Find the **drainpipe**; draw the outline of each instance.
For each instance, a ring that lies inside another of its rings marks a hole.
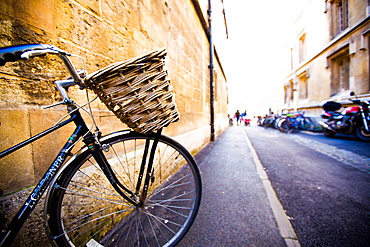
[[[214,67],[213,62],[214,52],[212,36],[212,20],[211,15],[212,11],[211,4],[211,0],[208,0],[208,12],[207,10],[208,15],[209,35],[209,48],[210,46],[209,55],[209,63],[210,83],[210,124],[211,130],[210,141],[214,141],[215,139],[215,133],[214,120],[215,122],[214,115],[214,88],[213,73]]]

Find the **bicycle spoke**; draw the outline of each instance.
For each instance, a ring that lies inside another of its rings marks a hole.
[[[165,219],[156,215],[151,214],[151,213],[148,212],[146,213],[158,222],[168,230],[172,232],[174,235],[176,232],[168,226],[168,222],[169,223],[175,226],[181,227],[182,225],[173,221],[167,220],[169,219]]]
[[[168,239],[157,223],[157,222],[152,220],[148,214],[146,214],[147,219],[150,225],[150,227],[152,231],[152,233],[155,237],[156,243],[157,243],[159,247],[160,246],[159,241],[159,237],[158,239],[157,234],[155,230],[155,229],[159,229],[159,233],[166,238],[167,242],[168,240]],[[152,225],[155,224],[155,227]]]
[[[132,181],[132,179],[130,175],[129,167],[130,167],[129,159],[127,155],[126,147],[125,142],[122,142],[122,145],[124,149],[124,156],[126,165],[124,165],[120,158],[120,157],[116,151],[113,146],[110,147],[113,151],[116,158],[117,158],[118,162],[123,170],[124,170],[124,172],[130,182],[131,185],[134,186],[134,182],[136,181]],[[115,171],[115,174],[119,174],[119,173]],[[134,170],[136,166],[134,164]],[[119,177],[119,176],[120,175],[116,176]],[[135,149],[136,151],[136,146]],[[134,160],[135,162],[135,159]]]
[[[96,162],[88,155],[79,159],[64,172],[53,187],[49,200],[48,213],[50,217],[48,228],[56,244],[62,245],[81,246],[97,244],[105,246],[153,246],[174,245],[181,239],[189,228],[199,207],[200,191],[199,171],[190,155],[184,155],[184,150],[177,147],[172,140],[160,137],[153,161],[147,197],[141,204],[133,205],[120,195],[112,186]],[[107,143],[109,147],[104,154],[107,158],[108,162],[120,183],[128,189],[136,189],[145,143],[153,140],[153,137],[140,136],[140,138],[119,138]],[[148,172],[145,166],[143,176]]]

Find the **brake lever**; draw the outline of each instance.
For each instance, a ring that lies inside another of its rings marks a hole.
[[[60,105],[65,105],[72,104],[73,102],[73,100],[68,100],[66,99],[62,101],[51,105],[45,106],[44,105],[43,109],[46,109]]]

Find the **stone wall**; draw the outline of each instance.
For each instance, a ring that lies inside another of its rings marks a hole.
[[[179,121],[164,129],[164,133],[177,139],[194,154],[210,140],[209,51],[208,38],[195,7],[198,1],[190,0],[66,0],[6,0],[0,2],[0,46],[33,43],[52,44],[71,53],[84,57],[87,70],[92,72],[114,62],[128,59],[159,48],[166,47],[168,51],[167,63],[176,96],[176,100],[181,116]],[[48,55],[46,57],[10,63],[0,67],[0,149],[3,150],[50,127],[66,114],[65,108],[61,106],[50,108],[46,110],[41,107],[59,102],[60,98],[52,83],[55,79],[62,79],[68,76],[58,58]],[[15,192],[34,185],[41,177],[73,129],[73,126],[68,126],[0,160],[0,188],[4,193],[1,203],[21,197],[19,193],[11,194]],[[227,125],[227,92],[226,79],[220,59],[214,59],[217,77],[215,84],[215,128],[218,135]],[[101,102],[94,102],[92,106],[97,123],[104,134],[126,128]],[[76,88],[71,88],[70,92],[76,102],[82,104],[86,101],[86,93]],[[72,58],[75,65],[82,68],[82,62],[77,58]],[[222,15],[222,12],[213,11],[213,15]],[[203,20],[207,20],[207,16],[203,16]]]
[[[171,125],[165,129],[165,134],[176,137],[200,129],[206,129],[203,141],[194,143],[184,143],[189,149],[198,150],[209,140],[209,109],[209,42],[191,0],[175,1],[151,1],[147,0],[127,1],[90,1],[86,0],[74,1],[63,1],[33,0],[25,1],[9,0],[0,2],[0,46],[29,43],[49,43],[85,58],[88,72],[94,71],[116,61],[125,60],[158,48],[166,47],[168,51],[167,63],[176,95],[176,101],[181,114],[180,121]],[[0,92],[1,122],[0,133],[2,141],[0,146],[2,150],[50,126],[65,115],[65,109],[61,106],[45,110],[41,107],[60,101],[52,82],[56,79],[66,78],[67,74],[57,58],[49,55],[45,58],[37,58],[27,61],[14,62],[0,68]],[[58,147],[69,133],[62,131],[56,135],[48,137],[21,151],[2,163],[1,168],[6,167],[7,172],[0,177],[0,188],[7,193],[30,185],[38,179],[56,152],[54,144]],[[222,72],[222,65],[216,64],[216,129],[222,131],[227,121],[227,93],[225,76]],[[126,128],[100,103],[93,103],[97,119],[105,133],[119,129]],[[74,88],[73,95],[78,103],[86,101],[84,92]],[[73,59],[76,65],[82,65],[78,59]],[[43,157],[35,155],[41,152]],[[10,137],[9,133],[17,133]]]

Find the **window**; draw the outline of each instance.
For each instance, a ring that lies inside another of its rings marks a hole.
[[[331,32],[332,38],[336,37],[337,35],[347,28],[349,23],[348,4],[348,0],[332,0],[330,1],[331,7],[330,5],[331,17]]]
[[[290,90],[290,102],[293,102],[294,98],[294,84],[293,80],[290,80],[289,84]]]
[[[305,72],[299,75],[299,99],[301,100],[306,99],[308,98],[308,94],[307,77],[307,73]]]
[[[303,62],[306,58],[306,41],[305,43],[306,38],[306,34],[303,34],[299,39],[299,63]]]
[[[286,85],[284,85],[284,104],[287,104],[288,102],[287,96],[288,94],[288,86]]]
[[[288,106],[292,104],[293,104],[294,100],[294,90],[295,92],[294,86],[294,82],[292,78],[289,82],[284,85],[284,104],[286,104]]]
[[[330,55],[331,73],[331,94],[332,96],[343,91],[349,90],[350,65],[349,47],[347,45],[346,47],[340,50],[331,56]]]

